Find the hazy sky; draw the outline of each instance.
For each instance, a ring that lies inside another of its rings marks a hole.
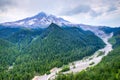
[[[97,25],[114,26],[120,26],[120,0],[0,0],[0,23],[4,22],[13,21],[21,19],[35,15],[42,11],[43,12],[50,14],[56,15],[57,16],[62,17],[67,20],[74,23],[79,23],[93,25]]]

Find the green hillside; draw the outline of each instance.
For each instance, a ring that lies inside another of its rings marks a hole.
[[[12,62],[13,69],[6,71],[6,69],[0,71],[0,79],[3,80],[29,80],[35,76],[33,75],[38,75],[47,73],[48,71],[54,67],[60,67],[64,64],[68,64],[70,62],[81,59],[86,56],[92,55],[95,51],[101,48],[105,45],[102,40],[89,31],[83,31],[82,29],[74,27],[67,27],[63,28],[58,26],[58,25],[52,23],[49,27],[43,30],[37,29],[36,30],[22,29],[19,31],[18,31],[6,38],[5,39],[11,43],[12,43],[14,48],[13,50],[17,51],[17,53],[16,54],[10,53],[11,57],[12,56],[10,61]],[[3,48],[1,49],[5,51],[5,49]],[[0,54],[5,54],[1,52]],[[13,61],[11,61],[13,59],[15,60]],[[1,67],[4,65],[0,65]],[[14,55],[19,54],[16,56]],[[6,58],[5,59],[7,62]],[[11,50],[12,52],[12,49]]]
[[[55,79],[58,80],[120,80],[120,43],[119,45],[120,41],[119,43],[120,37],[120,31],[114,31],[114,36],[112,37],[114,37],[116,41],[114,45],[113,43],[114,49],[114,50],[107,55],[107,56],[102,59],[102,60],[97,66],[89,68],[86,70],[84,70],[80,72],[75,74],[71,73],[66,75],[61,74]]]
[[[7,70],[9,66],[10,66],[14,63],[16,58],[18,55],[18,51],[14,44],[11,43],[5,40],[1,39],[0,40],[0,70],[1,72],[0,73],[5,70]]]

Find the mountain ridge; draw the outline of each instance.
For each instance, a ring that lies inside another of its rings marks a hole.
[[[24,28],[33,29],[42,28],[42,29],[46,28],[52,23],[54,23],[60,26],[61,27],[75,27],[82,28],[84,30],[89,30],[94,31],[91,29],[101,29],[101,27],[103,28],[108,27],[110,26],[94,26],[85,24],[76,24],[64,19],[60,17],[57,17],[51,14],[46,14],[45,12],[41,12],[33,16],[29,17],[19,20],[11,22],[7,22],[3,23],[0,24],[0,28],[2,26],[12,28]]]
[[[5,26],[9,26],[14,27],[12,26],[16,27],[21,26],[21,27],[32,28],[44,28],[48,27],[51,23],[54,23],[60,26],[64,25],[65,24],[70,24],[70,22],[66,20],[62,19],[64,18],[57,17],[53,15],[44,13],[45,12],[41,12],[36,15],[31,17],[25,18],[24,19],[12,22],[7,22],[0,24]]]

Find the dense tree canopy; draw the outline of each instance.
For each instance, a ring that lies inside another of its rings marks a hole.
[[[0,45],[0,63],[3,65],[0,65],[0,79],[3,80],[30,80],[35,75],[39,75],[44,74],[50,72],[48,71],[54,67],[60,67],[64,64],[68,64],[70,62],[81,59],[86,56],[92,55],[95,51],[105,46],[102,40],[96,36],[95,35],[95,34],[89,31],[83,31],[82,29],[74,27],[66,27],[62,28],[57,25],[52,23],[48,28],[44,29],[33,29],[19,28],[21,29],[15,28],[12,29],[8,28],[0,28],[0,37],[1,38]],[[8,33],[1,33],[5,30]]]
[[[116,30],[118,31],[113,31],[114,33],[113,38],[116,40],[114,44],[113,43],[114,50],[110,52],[107,56],[103,58],[101,62],[96,66],[95,67],[87,68],[87,69],[75,74],[71,73],[66,75],[64,74],[59,74],[55,80],[120,80],[120,30]]]

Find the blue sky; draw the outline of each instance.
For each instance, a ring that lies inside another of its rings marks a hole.
[[[32,16],[36,14],[37,14],[42,11],[43,12],[50,14],[56,15],[57,16],[62,17],[67,20],[73,23],[87,24],[92,25],[96,25],[113,26],[120,26],[120,0],[0,0],[0,23],[4,22],[8,22],[17,20]]]

